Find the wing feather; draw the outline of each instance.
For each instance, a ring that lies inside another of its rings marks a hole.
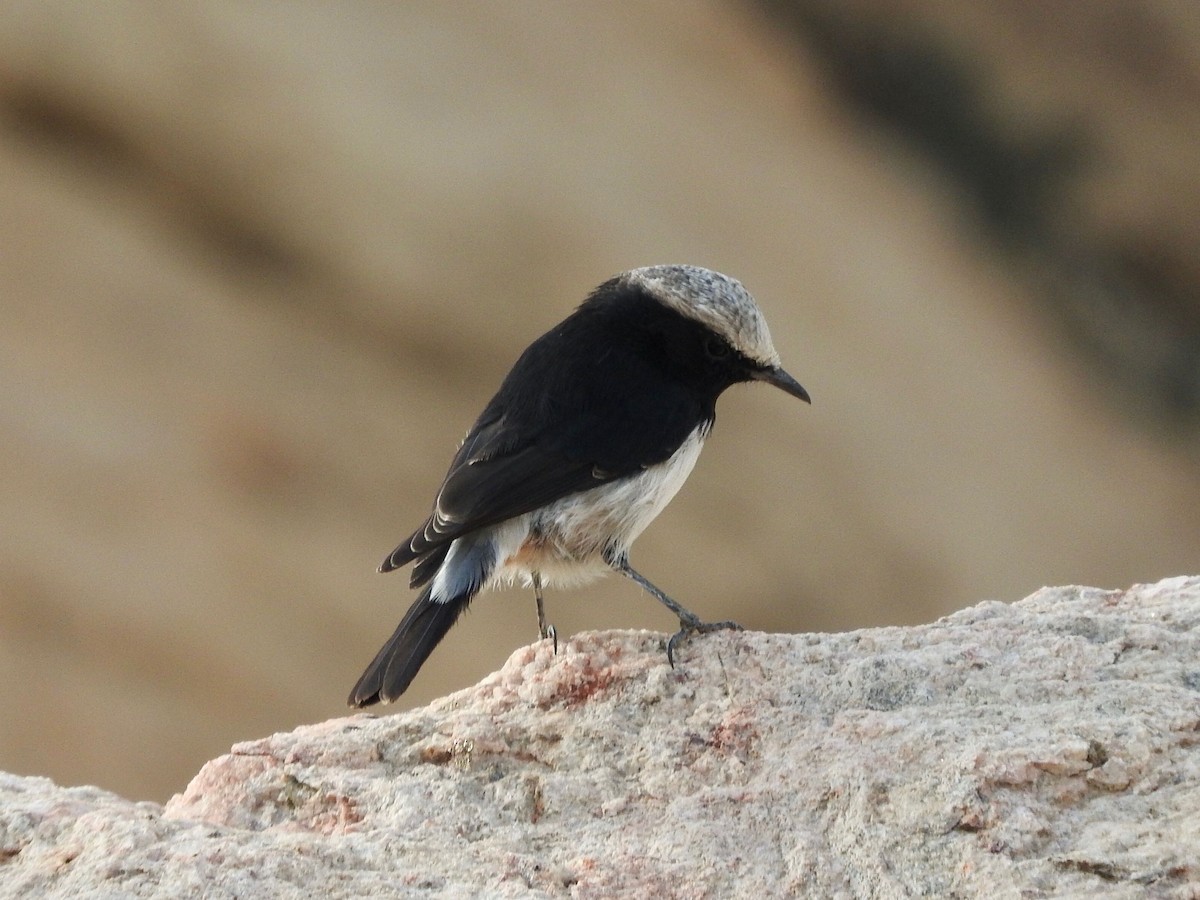
[[[386,558],[380,569],[386,572],[418,559],[412,582],[420,584],[432,577],[445,554],[434,556],[434,551],[463,535],[531,511],[559,499],[629,476],[669,458],[700,422],[712,419],[714,399],[699,395],[651,363],[654,356],[624,343],[620,334],[599,340],[572,332],[584,326],[586,306],[528,347],[457,451],[427,520]]]

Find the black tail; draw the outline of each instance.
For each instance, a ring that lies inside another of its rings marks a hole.
[[[349,706],[361,708],[380,702],[391,702],[403,694],[425,661],[468,605],[471,598],[470,593],[446,602],[435,602],[430,599],[431,587],[426,587],[414,602],[393,634],[381,649],[355,685],[348,699]]]

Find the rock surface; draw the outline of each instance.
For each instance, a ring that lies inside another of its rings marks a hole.
[[[925,626],[827,635],[715,634],[690,642],[674,672],[664,663],[662,636],[642,631],[580,634],[553,654],[546,642],[522,649],[500,670],[473,687],[402,715],[341,718],[242,744],[207,765],[167,806],[130,802],[94,788],[62,788],[45,779],[4,776],[0,783],[0,895],[65,897],[482,896],[670,897],[767,896],[1198,896],[1200,884],[1200,576],[1118,591],[1073,587],[1045,589],[1017,604],[984,603]]]

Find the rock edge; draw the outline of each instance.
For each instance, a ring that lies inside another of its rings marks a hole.
[[[92,787],[62,788],[45,779],[0,774],[0,897],[380,896],[905,896],[1200,896],[1200,576],[1112,591],[1078,587],[1047,588],[1016,604],[984,603],[925,626],[824,635],[713,634],[688,642],[674,671],[665,664],[662,635],[643,632],[580,633],[553,653],[547,641],[517,650],[503,668],[473,687],[398,716],[353,715],[238,745],[206,766],[165,806],[132,802]]]

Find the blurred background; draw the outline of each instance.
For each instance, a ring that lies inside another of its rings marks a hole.
[[[1046,583],[1115,587],[1200,569],[1200,6],[1171,0],[1111,0],[1047,5],[1035,0],[718,0],[608,4],[312,2],[2,0],[0,20],[0,768],[162,801],[234,742],[347,713],[343,698],[411,601],[405,574],[377,575],[378,561],[423,518],[455,446],[522,348],[614,272],[663,261],[702,264],[739,277],[761,302],[786,366],[813,394],[811,408],[768,388],[738,387],[720,401],[718,427],[687,487],[634,548],[637,568],[706,618],[735,617],[752,630],[819,631],[922,622],[985,599],[1017,600]],[[472,684],[536,635],[533,598],[520,591],[482,597],[431,659],[399,709]],[[584,590],[549,592],[549,616],[560,630],[675,627],[656,603],[616,577]]]

